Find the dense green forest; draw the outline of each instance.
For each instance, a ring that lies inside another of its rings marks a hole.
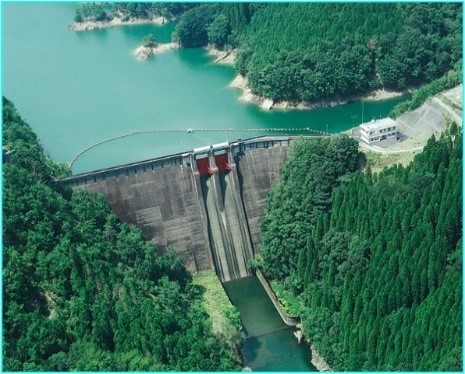
[[[162,16],[168,19],[172,19],[178,17],[189,9],[199,6],[198,4],[190,3],[176,3],[178,2],[166,3],[132,2],[114,2],[92,3],[85,2],[76,4],[74,22],[93,21],[105,21],[110,20],[116,17],[121,17],[124,21],[132,18],[145,19],[152,18],[158,16]]]
[[[7,371],[86,371],[90,370],[117,371],[195,370],[200,371],[237,370],[241,367],[227,337],[213,334],[211,321],[202,305],[202,287],[194,285],[180,258],[172,251],[162,254],[150,243],[143,239],[139,230],[119,221],[111,211],[105,198],[63,188],[54,182],[54,178],[65,171],[65,167],[57,165],[44,156],[36,136],[21,118],[12,103],[3,98],[3,145],[12,152],[9,162],[3,165],[3,369]],[[233,323],[237,325],[237,316],[232,312]]]
[[[255,13],[266,6],[266,4],[260,3],[218,3],[216,4],[202,4],[185,12],[176,26],[174,37],[183,47],[200,47],[211,44],[219,48],[234,48],[239,46],[245,35],[252,18]]]
[[[182,45],[187,47],[202,46],[209,43],[221,48],[240,47],[236,67],[239,73],[248,77],[250,86],[253,92],[262,96],[279,100],[310,101],[338,99],[380,88],[402,90],[408,87],[415,87],[441,77],[456,66],[462,56],[462,4],[397,4],[393,3],[373,4],[336,3],[328,4],[264,4],[242,3],[238,4],[205,4],[187,11],[177,25],[176,36]]]
[[[355,141],[342,138],[300,143],[282,169],[281,181],[271,189],[262,223],[262,247],[259,265],[266,275],[283,285],[298,298],[304,333],[334,369],[346,371],[371,370],[462,371],[462,134],[455,123],[439,139],[431,138],[424,149],[407,168],[395,165],[378,174],[357,170],[360,164]]]
[[[238,48],[236,67],[237,71],[248,78],[252,92],[263,97],[294,102],[305,101],[340,100],[381,88],[399,90],[420,86],[443,76],[453,69],[460,70],[462,55],[462,4],[456,3],[295,3],[106,3],[99,4],[91,3],[77,6],[75,21],[109,19],[118,14],[127,17],[147,18],[156,15],[179,19],[173,38],[186,48],[210,45],[225,49]]]
[[[430,81],[447,73],[462,56],[462,8],[460,4],[340,4],[272,4],[255,14],[241,46],[237,69],[247,76],[253,91],[263,96],[277,99],[310,101],[345,97],[381,87],[400,90]]]

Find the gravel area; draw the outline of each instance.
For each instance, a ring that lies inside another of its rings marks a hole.
[[[362,148],[381,153],[394,153],[418,151],[424,146],[429,138],[434,134],[439,135],[446,127],[447,123],[447,119],[453,119],[462,127],[462,102],[463,98],[462,91],[462,84],[452,89],[437,95],[430,99],[419,108],[411,112],[405,113],[396,120],[398,126],[399,132],[398,140],[394,139],[390,139],[368,145],[360,140],[360,144]],[[359,130],[357,128],[351,131],[354,137],[359,138]]]
[[[396,164],[408,165],[417,153],[421,152],[430,137],[434,134],[439,137],[442,131],[446,128],[448,121],[453,120],[462,126],[463,90],[462,84],[452,89],[437,95],[430,99],[419,108],[411,112],[405,113],[396,120],[399,130],[398,139],[389,139],[368,145],[360,140],[359,128],[352,129],[352,136],[359,140],[360,149],[364,151],[372,166],[374,172],[380,172],[384,167]]]

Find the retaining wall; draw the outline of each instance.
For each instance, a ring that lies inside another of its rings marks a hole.
[[[276,309],[280,315],[284,323],[289,326],[295,326],[300,323],[300,318],[291,317],[286,314],[271,288],[262,273],[258,270],[257,269],[256,275],[265,290],[270,298]]]

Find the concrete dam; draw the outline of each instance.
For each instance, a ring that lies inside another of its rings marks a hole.
[[[153,242],[162,251],[172,247],[183,257],[186,268],[193,273],[214,268],[222,282],[250,276],[247,263],[260,250],[259,231],[259,220],[264,211],[266,197],[270,187],[279,180],[279,170],[286,160],[290,143],[294,142],[295,137],[261,137],[252,139],[198,148],[192,151],[72,176],[61,180],[62,184],[106,196],[112,209],[122,221],[134,224],[141,229],[145,237]]]

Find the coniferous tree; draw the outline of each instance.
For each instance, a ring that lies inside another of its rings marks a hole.
[[[318,210],[304,209],[306,203],[313,205],[315,190],[309,178],[318,170],[319,181],[329,180],[319,167],[324,161],[314,163],[321,149],[316,145],[308,146],[309,153],[297,148],[283,169],[281,181],[270,194],[265,218],[262,223],[264,238],[263,268],[266,273],[287,285],[286,279],[291,276],[300,278],[301,290],[290,290],[301,294],[303,330],[310,340],[336,370],[460,370],[462,364],[461,351],[461,218],[462,136],[447,130],[439,139],[431,138],[424,150],[408,167],[393,166],[378,174],[356,172],[346,164],[338,173],[337,182],[332,184],[332,193],[327,205],[320,205]],[[306,238],[294,238],[294,243],[306,243],[288,252],[280,246],[266,245],[273,243],[283,233],[272,223],[281,218],[283,196],[288,196],[284,204],[287,209],[313,229],[302,233]],[[338,169],[337,164],[324,169],[330,175]],[[280,260],[295,265],[285,268],[277,266]],[[287,273],[282,269],[291,269],[297,267],[294,273]],[[291,188],[297,192],[293,195],[285,192]],[[306,187],[306,191],[299,190],[299,184]],[[349,174],[340,179],[343,170]],[[331,157],[333,151],[327,151],[325,155]]]

